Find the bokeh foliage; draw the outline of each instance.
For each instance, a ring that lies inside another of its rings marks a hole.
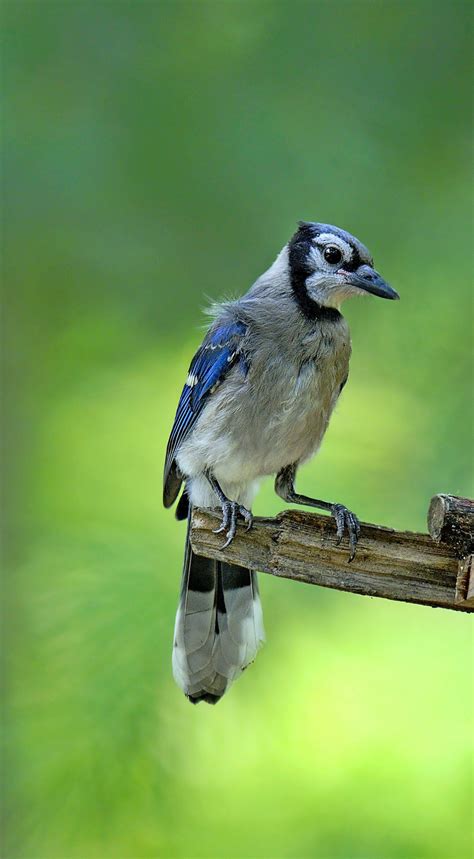
[[[161,469],[165,443],[188,362],[200,339],[204,296],[238,295],[269,264],[301,218],[338,223],[369,244],[379,269],[402,294],[399,305],[367,298],[347,306],[354,342],[351,377],[318,458],[301,472],[302,490],[347,503],[366,520],[423,530],[428,499],[436,491],[469,494],[470,351],[468,346],[470,204],[469,181],[471,12],[468,3],[334,2],[131,2],[9,2],[3,3],[5,120],[4,335],[6,480],[4,534],[8,558],[4,584],[7,699],[4,856],[31,859],[177,858],[464,859],[472,848],[472,637],[469,616],[382,602],[261,577],[268,643],[255,664],[216,709],[189,706],[171,680],[170,649],[179,581],[184,530],[161,507]],[[280,505],[266,482],[254,512],[276,513]]]

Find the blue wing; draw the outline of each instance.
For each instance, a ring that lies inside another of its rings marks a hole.
[[[239,360],[245,376],[248,369],[242,350],[242,343],[247,327],[239,322],[216,325],[207,335],[190,365],[188,378],[181,395],[167,447],[164,475],[164,487],[163,500],[166,507],[171,506],[177,497],[182,480],[176,465],[175,456],[181,444],[190,432],[203,408],[208,397],[225,376],[232,366]]]

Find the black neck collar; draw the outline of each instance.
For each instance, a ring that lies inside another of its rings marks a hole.
[[[306,285],[306,279],[312,273],[307,263],[312,236],[301,235],[300,230],[290,242],[288,248],[290,281],[295,299],[304,316],[311,321],[321,320],[335,322],[341,319],[341,313],[335,308],[327,307],[320,304],[310,297]]]

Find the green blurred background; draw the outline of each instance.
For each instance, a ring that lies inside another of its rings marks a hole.
[[[15,2],[3,3],[5,133],[4,322],[6,510],[4,514],[7,723],[4,856],[34,859],[140,859],[146,857],[197,859],[337,859],[461,859],[472,854],[472,632],[468,615],[356,597],[260,576],[268,641],[255,664],[216,708],[191,707],[171,680],[170,653],[185,529],[160,507],[163,452],[189,361],[201,339],[205,298],[241,294],[269,264],[301,218],[337,223],[358,235],[373,251],[377,266],[402,295],[400,304],[362,299],[345,306],[354,338],[351,377],[319,456],[301,472],[301,490],[347,503],[365,520],[424,531],[428,501],[435,491],[470,494],[469,405],[471,374],[468,333],[471,210],[469,188],[471,14],[468,3],[334,2]],[[268,515],[281,508],[268,480],[254,510]]]

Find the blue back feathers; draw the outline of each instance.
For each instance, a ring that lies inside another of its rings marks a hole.
[[[167,447],[164,475],[164,489],[163,500],[166,507],[171,506],[177,496],[182,480],[176,469],[175,456],[180,445],[191,431],[209,396],[234,364],[239,360],[243,375],[247,373],[248,367],[242,352],[242,341],[246,331],[246,326],[240,322],[216,325],[206,336],[190,365],[188,378],[181,395]]]

